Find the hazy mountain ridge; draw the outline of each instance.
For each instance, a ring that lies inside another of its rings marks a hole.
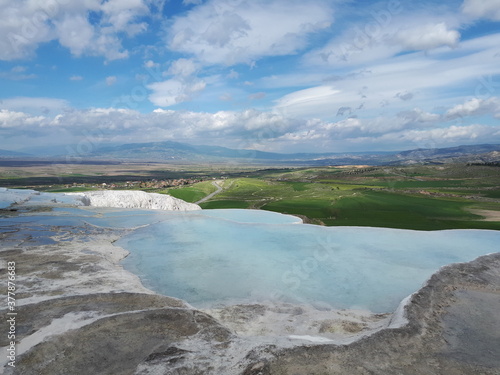
[[[483,144],[481,145],[470,145],[445,148],[423,149],[419,149],[400,152],[397,157],[406,164],[413,163],[420,163],[424,162],[435,163],[463,162],[468,163],[483,163],[496,162],[500,161],[500,145],[490,144]]]
[[[412,157],[422,157],[445,156],[449,157],[456,156],[461,156],[465,154],[474,154],[487,153],[492,151],[496,151],[500,150],[500,145],[490,144],[482,144],[480,145],[474,145],[460,146],[444,148],[437,148],[419,149],[404,151],[399,153],[400,156],[405,157],[411,156]]]
[[[386,162],[386,156],[395,154],[390,152],[352,152],[330,153],[279,153],[262,151],[250,149],[233,149],[221,146],[193,145],[170,141],[165,142],[135,143],[102,148],[93,153],[88,155],[93,158],[133,159],[156,161],[217,162],[231,161],[245,163],[249,162],[260,163],[270,163],[325,165],[334,163],[341,164],[382,164]]]
[[[381,151],[367,152],[315,153],[278,153],[247,149],[233,149],[221,146],[193,145],[172,141],[163,142],[135,143],[101,147],[93,152],[82,155],[53,155],[53,157],[69,160],[76,158],[84,160],[133,161],[199,163],[231,162],[238,163],[305,165],[321,166],[326,165],[340,165],[361,164],[372,165],[434,163],[448,163],[452,162],[469,163],[488,163],[500,161],[500,144],[467,145],[443,148],[418,149],[394,152],[385,152]],[[0,158],[27,157],[31,155],[6,151],[5,156],[0,149]]]
[[[4,158],[19,157],[26,157],[31,155],[22,152],[12,151],[0,149],[0,157]]]

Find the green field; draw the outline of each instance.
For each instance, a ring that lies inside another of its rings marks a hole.
[[[224,190],[199,205],[205,209],[228,208],[261,209],[300,216],[307,223],[332,226],[369,226],[429,230],[454,229],[500,229],[500,168],[494,166],[455,164],[400,166],[362,166],[297,168],[236,166],[169,166],[160,164],[78,165],[64,165],[64,169],[71,173],[58,174],[63,168],[49,165],[43,167],[27,165],[0,169],[0,186],[31,188],[43,191],[70,192],[100,189],[102,184],[116,184],[115,189],[141,189],[145,191],[168,194],[189,202],[197,202],[217,190],[213,183],[217,180]],[[176,187],[162,188],[146,183],[166,178],[194,179],[204,181]],[[135,185],[126,187],[125,181],[145,181],[142,188]],[[87,185],[81,187],[72,184]]]
[[[187,202],[193,203],[198,201],[213,192],[216,191],[216,187],[209,181],[205,181],[203,182],[197,183],[190,186],[189,187],[173,188],[168,189],[162,192],[183,200]]]
[[[48,189],[45,191],[49,192],[60,193],[79,192],[91,191],[96,190],[95,188],[79,187],[73,187],[69,188],[64,188],[60,189],[60,188],[52,189]]]
[[[276,172],[271,170],[258,171],[243,178],[229,178],[224,183],[224,191],[201,205],[204,209],[225,208],[246,208],[261,209],[301,216],[306,222],[331,226],[371,226],[425,230],[460,229],[500,229],[500,221],[484,221],[482,216],[471,213],[469,209],[480,209],[500,212],[500,175],[497,168],[474,166],[459,166],[451,165],[446,167],[421,166],[415,167],[382,167],[363,170],[339,168],[310,168]]]

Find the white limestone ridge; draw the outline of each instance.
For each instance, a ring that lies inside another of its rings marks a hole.
[[[109,191],[92,191],[77,193],[66,193],[69,195],[76,195],[81,196],[82,203],[86,206],[98,207],[121,208],[137,208],[148,209],[167,210],[180,211],[201,210],[201,207],[195,204],[186,202],[182,200],[169,195],[154,193],[148,193],[141,191],[115,190]]]

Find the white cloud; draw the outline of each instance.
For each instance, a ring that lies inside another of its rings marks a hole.
[[[17,73],[21,73],[26,71],[28,69],[24,66],[14,66],[11,70],[12,72]]]
[[[205,89],[206,85],[205,81],[201,80],[194,80],[186,82],[174,78],[161,82],[156,82],[146,86],[154,92],[149,96],[149,100],[155,105],[163,107],[170,106],[191,100],[194,95]]]
[[[148,84],[148,88],[154,92],[149,96],[149,100],[154,104],[158,106],[163,107],[169,106],[183,102],[187,100],[187,97],[184,93],[184,86],[180,81],[171,79],[166,81],[160,82],[156,82],[149,85]]]
[[[80,81],[84,79],[83,77],[78,75],[73,75],[75,76],[71,76],[69,79],[72,81]]]
[[[419,108],[416,108],[412,110],[406,110],[401,112],[397,114],[397,117],[403,120],[407,124],[414,126],[421,126],[421,124],[434,124],[438,122],[442,119],[442,116],[438,114],[426,112]]]
[[[45,117],[41,116],[36,116],[34,117],[22,112],[18,112],[12,111],[5,109],[0,109],[0,129],[15,128],[20,129],[18,128],[28,127],[34,125],[38,126],[44,123]]]
[[[500,119],[500,98],[496,97],[493,97],[488,99],[484,99],[474,98],[467,101],[463,104],[457,105],[446,112],[446,117],[450,119],[461,118],[471,116],[485,115],[488,114]]]
[[[199,68],[197,64],[191,59],[182,58],[172,62],[167,72],[167,74],[184,77],[190,76],[197,72]]]
[[[11,70],[7,71],[0,71],[0,78],[5,79],[12,80],[14,81],[25,80],[37,78],[37,74],[33,74],[25,73],[28,69],[24,66],[14,66]]]
[[[232,69],[231,69],[229,73],[227,74],[227,78],[231,79],[235,79],[239,78],[239,73]]]
[[[111,86],[115,84],[117,81],[117,77],[115,76],[108,76],[106,79],[106,84],[107,86]]]
[[[400,99],[411,99],[412,106],[428,106],[423,108],[428,111],[435,106],[449,106],[463,100],[463,87],[467,85],[471,88],[467,96],[490,96],[498,87],[496,75],[500,74],[500,64],[497,56],[500,34],[493,34],[488,36],[476,38],[461,42],[459,51],[443,47],[428,53],[414,52],[369,63],[364,63],[362,67],[345,67],[343,76],[336,79],[325,79],[323,83],[319,82],[321,75],[327,78],[331,72],[331,67],[313,66],[318,77],[310,76],[310,83],[316,86],[289,93],[276,101],[275,109],[289,116],[305,118],[318,117],[330,120],[338,113],[339,108],[348,107],[354,109],[362,107],[365,115],[369,110],[372,117],[378,115],[383,107],[395,112],[407,110],[409,101]],[[259,82],[266,87],[286,87],[303,86],[305,83],[299,75],[286,75],[283,77],[269,78],[264,82]],[[456,89],[456,97],[448,95],[444,96],[439,93],[445,86],[449,93]],[[419,93],[412,97],[410,93]]]
[[[460,34],[457,30],[452,30],[443,22],[440,23],[424,25],[412,28],[402,29],[394,36],[394,41],[401,45],[404,50],[428,50],[443,46],[456,47],[460,38]]]
[[[51,117],[43,116],[35,116],[22,112],[4,109],[0,111],[0,128],[1,140],[5,141],[7,130],[10,138],[30,136],[35,137],[47,137],[52,136],[50,143],[74,143],[86,139],[91,135],[101,142],[129,142],[156,141],[166,139],[208,144],[217,144],[221,142],[244,148],[244,144],[258,140],[273,139],[298,128],[302,122],[285,118],[277,114],[250,110],[240,112],[224,111],[213,113],[201,113],[158,109],[148,114],[142,114],[134,110],[110,108],[94,108],[86,110],[71,110],[63,112]],[[57,133],[62,137],[54,137]],[[17,128],[18,135],[14,135]]]
[[[159,67],[159,64],[154,62],[155,61],[149,60],[144,63],[144,67],[149,68],[154,68]]]
[[[34,115],[20,110],[0,109],[0,148],[14,148],[16,142],[25,142],[27,136],[47,144],[71,144],[88,143],[109,142],[126,143],[159,141],[167,139],[190,143],[223,145],[236,148],[256,148],[286,152],[314,150],[319,151],[345,151],[374,149],[408,149],[422,147],[441,147],[460,144],[500,142],[500,131],[498,127],[478,124],[445,126],[440,116],[417,109],[395,117],[380,117],[372,119],[348,118],[329,123],[319,119],[302,120],[286,117],[281,114],[254,110],[234,111],[221,111],[214,113],[179,111],[159,109],[145,114],[129,109],[105,108],[95,108],[84,110],[69,109],[50,115]]]
[[[383,116],[367,119],[363,118],[351,117],[335,122],[328,122],[320,121],[315,124],[314,128],[308,132],[309,136],[313,135],[315,137],[332,140],[336,140],[360,138],[376,138],[388,134],[400,133],[404,131],[422,128],[432,128],[441,119],[441,115],[426,113],[417,108],[407,113],[402,113],[396,116]]]
[[[5,99],[0,100],[0,109],[5,109],[15,111],[30,113],[40,113],[57,112],[62,111],[69,108],[69,104],[66,100],[60,99],[49,98],[39,97],[15,97],[11,98]]]
[[[362,120],[355,118],[348,118],[339,122],[331,123],[327,123],[317,129],[321,129],[326,131],[329,137],[335,137],[333,138],[343,139],[364,133],[367,129]]]
[[[497,142],[500,138],[500,131],[497,127],[482,125],[455,126],[426,129],[402,129],[379,133],[367,133],[361,130],[363,126],[357,119],[350,119],[339,123],[326,125],[322,124],[315,124],[311,130],[304,125],[304,130],[286,134],[274,140],[270,146],[275,150],[280,150],[288,152],[311,150],[311,149],[324,152],[331,151],[382,150],[404,150],[422,148],[448,147],[463,144],[472,144]]]
[[[152,92],[148,99],[155,105],[163,107],[170,106],[192,100],[193,97],[205,89],[207,85],[207,80],[198,78],[195,74],[199,69],[198,63],[190,59],[181,58],[172,62],[169,69],[162,74],[173,78],[160,82],[155,82],[147,86]]]
[[[390,134],[383,136],[386,138],[397,136],[403,141],[410,141],[416,144],[435,144],[437,148],[452,142],[456,144],[462,142],[466,143],[477,142],[489,142],[491,139],[499,136],[499,131],[496,127],[483,125],[473,124],[475,125],[459,126],[454,125],[444,128],[437,128],[425,130],[409,130],[401,134]]]
[[[348,28],[339,35],[334,36],[325,46],[311,51],[305,55],[304,60],[307,64],[336,66],[340,67],[366,64],[396,56],[402,52],[417,51],[428,51],[442,47],[455,48],[459,43],[461,34],[457,31],[461,24],[455,14],[444,14],[439,17],[429,14],[413,14],[389,15],[381,20],[372,13],[372,18]]]
[[[86,15],[65,15],[59,20],[55,21],[57,32],[60,36],[59,41],[61,45],[70,49],[71,53],[79,57],[92,45],[95,38],[94,32],[95,34],[94,28],[88,21]]]
[[[149,12],[148,6],[141,0],[108,0],[107,2],[103,3],[101,8],[106,16],[104,23],[110,23],[113,27],[114,31],[121,32],[125,32],[130,36],[134,36],[146,30],[148,25],[144,22],[138,23],[134,20],[140,16],[148,14]]]
[[[228,93],[224,93],[218,97],[222,101],[232,101],[233,99],[232,95]]]
[[[130,37],[146,30],[146,23],[136,21],[141,17],[148,14],[149,10],[145,0],[110,0],[103,3],[99,0],[69,1],[19,0],[14,2],[7,2],[0,8],[2,23],[0,23],[0,60],[14,60],[32,56],[40,44],[56,40],[63,46],[68,48],[74,56],[87,55],[104,56],[108,61],[127,57],[129,52],[122,48],[121,38],[125,32]],[[91,22],[88,17],[91,11],[98,19]]]
[[[274,56],[291,54],[295,53],[306,45],[308,34],[324,29],[329,26],[332,19],[332,11],[321,1],[310,1],[306,3],[296,0],[277,0],[270,2],[259,0],[249,2],[241,0],[212,0],[191,10],[186,16],[176,18],[169,30],[169,47],[174,50],[196,56],[198,60],[206,64],[214,64],[233,65],[239,63],[249,63],[264,56]]]
[[[18,2],[10,2],[3,4],[0,10],[0,16],[2,20],[0,24],[0,60],[12,60],[31,56],[39,43],[47,42],[53,38],[52,31],[45,21],[49,17],[42,13],[35,18],[35,11],[28,9],[28,2],[16,1]]]
[[[404,91],[406,92],[398,92],[395,96],[404,101],[408,101],[412,99],[413,99],[414,95],[412,92]]]
[[[323,109],[325,105],[330,104],[329,111],[331,111],[332,107],[331,105],[334,101],[337,102],[344,100],[339,97],[340,91],[330,86],[320,86],[298,91],[286,95],[277,101],[275,109],[290,116],[295,116],[296,114],[300,114],[301,110],[307,108],[307,112],[310,114],[319,108]]]
[[[259,92],[255,93],[248,95],[248,99],[253,100],[258,100],[262,99],[266,97],[266,93],[264,92]]]
[[[464,14],[473,18],[482,18],[491,19],[496,21],[500,21],[500,0],[465,0],[462,6],[462,10]]]

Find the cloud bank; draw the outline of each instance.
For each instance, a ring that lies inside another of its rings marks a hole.
[[[22,134],[22,138],[39,138],[43,132],[47,144],[63,139],[69,144],[92,140],[91,144],[150,142],[167,139],[202,144],[223,144],[229,147],[242,148],[257,148],[265,150],[282,152],[305,151],[311,147],[316,151],[374,149],[372,150],[429,147],[442,147],[457,143],[487,143],[500,138],[500,129],[495,126],[465,123],[467,119],[474,121],[482,115],[500,119],[500,98],[493,97],[486,100],[473,99],[444,110],[440,113],[430,113],[417,108],[400,112],[394,117],[361,118],[351,117],[331,122],[318,119],[297,119],[274,112],[265,112],[252,109],[241,111],[221,111],[213,113],[158,109],[146,114],[131,109],[98,108],[83,110],[69,109],[54,116],[36,116],[18,111],[3,109],[0,113],[0,129],[7,138],[15,138]]]

